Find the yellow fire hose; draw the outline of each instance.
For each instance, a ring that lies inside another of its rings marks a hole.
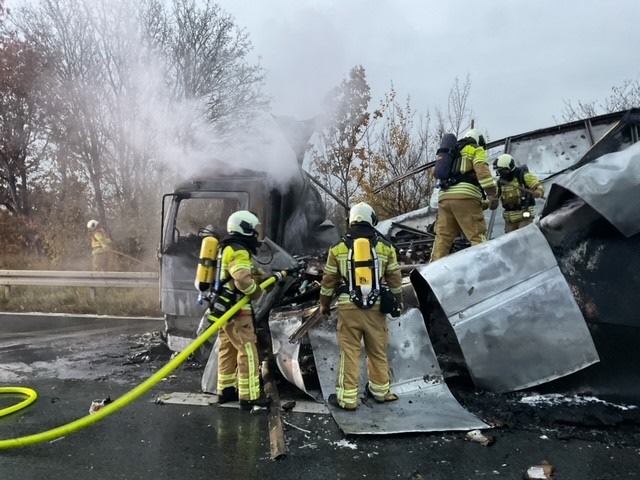
[[[157,372],[136,387],[110,403],[99,409],[96,413],[85,416],[69,423],[53,429],[35,434],[11,439],[0,440],[0,450],[26,446],[56,439],[67,435],[96,423],[118,410],[131,403],[166,377],[185,361],[226,323],[243,306],[249,301],[249,297],[245,296],[232,307],[189,345]],[[37,396],[36,392],[28,388],[16,387],[2,387],[12,389],[3,393],[21,393],[30,396],[26,400],[8,408],[12,411],[4,414],[13,413],[20,408],[24,408],[35,400]],[[264,289],[276,281],[277,277],[273,276],[260,283],[260,287]],[[286,272],[281,272],[282,276],[286,276]]]
[[[6,408],[0,409],[0,417],[8,415],[28,406],[32,403],[37,399],[37,393],[32,389],[24,387],[0,387],[0,394],[16,394],[25,395],[27,398],[16,404]]]

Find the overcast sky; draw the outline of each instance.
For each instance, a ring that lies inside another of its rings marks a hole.
[[[392,84],[403,102],[409,94],[413,109],[420,113],[446,107],[447,95],[457,76],[462,82],[468,73],[472,82],[470,100],[477,126],[493,140],[561,123],[564,100],[602,101],[611,93],[611,87],[640,78],[640,0],[473,0],[217,0],[222,8],[234,17],[238,26],[246,29],[268,75],[266,90],[273,100],[273,112],[305,119],[320,113],[322,96],[346,77],[353,65],[364,65],[372,92],[372,107],[377,106]]]

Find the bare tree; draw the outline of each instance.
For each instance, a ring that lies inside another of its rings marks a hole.
[[[142,17],[147,29],[147,34],[157,48],[164,52],[168,61],[169,77],[175,97],[189,99],[197,98],[206,101],[208,118],[220,128],[247,118],[257,111],[267,109],[268,99],[261,93],[265,75],[260,63],[250,64],[246,60],[253,47],[246,31],[237,27],[231,17],[212,1],[198,2],[191,0],[173,0],[172,13],[167,12],[159,0],[147,0]]]
[[[445,133],[449,132],[455,134],[458,138],[463,131],[470,127],[473,117],[473,112],[469,105],[469,98],[471,87],[471,82],[470,75],[467,74],[463,83],[456,76],[454,83],[449,92],[446,113],[443,113],[440,109],[436,109],[437,122],[436,133],[438,139]]]
[[[588,118],[602,114],[609,113],[640,107],[640,79],[626,79],[619,85],[611,87],[611,93],[603,102],[593,101],[587,102],[578,100],[575,104],[570,100],[564,100],[564,107],[561,113],[561,118],[563,122],[568,122]]]

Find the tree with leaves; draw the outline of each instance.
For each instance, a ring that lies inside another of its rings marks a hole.
[[[380,218],[393,217],[428,205],[434,185],[430,170],[425,174],[416,175],[397,182],[378,192],[378,188],[393,178],[399,177],[416,168],[426,161],[430,144],[433,144],[429,131],[429,116],[420,119],[416,126],[416,115],[411,106],[409,96],[403,106],[397,99],[397,94],[392,87],[383,100],[381,110],[385,111],[385,116],[378,128],[371,132],[367,139],[370,156],[369,161],[365,167],[365,173],[361,181],[362,199],[374,207]]]
[[[365,70],[362,66],[355,66],[349,73],[348,78],[343,80],[340,85],[331,90],[325,97],[326,112],[323,118],[318,141],[311,151],[313,165],[312,169],[319,179],[335,197],[340,199],[342,204],[337,210],[333,209],[335,225],[345,225],[345,220],[348,216],[348,207],[359,193],[360,186],[366,171],[370,153],[363,142],[374,120],[382,116],[382,111],[376,110],[370,114],[368,110],[371,97]]]
[[[14,34],[5,32],[0,39],[0,204],[8,211],[20,216],[29,217],[32,213],[31,197],[40,173],[39,166],[48,143],[48,132],[44,122],[43,105],[44,107],[40,78],[45,70],[44,61],[31,46]]]
[[[46,83],[46,110],[50,135],[49,154],[46,162],[49,192],[55,189],[60,208],[74,205],[74,220],[85,226],[89,216],[109,225],[116,238],[126,235],[136,250],[126,252],[137,255],[141,249],[153,252],[157,239],[149,239],[148,232],[157,230],[161,194],[170,189],[174,179],[164,160],[172,162],[199,146],[198,142],[212,133],[210,127],[248,117],[257,108],[264,108],[267,103],[261,95],[262,69],[245,61],[252,47],[246,34],[235,26],[232,19],[211,2],[200,3],[190,0],[174,0],[172,9],[167,10],[163,1],[149,0],[140,3],[123,0],[43,0],[29,3],[12,12],[11,19],[21,37],[26,39],[45,60],[49,68]]]

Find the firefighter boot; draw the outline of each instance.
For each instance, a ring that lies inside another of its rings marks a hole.
[[[270,399],[263,395],[260,396],[260,397],[254,400],[247,400],[241,399],[239,402],[241,411],[242,410],[248,411],[251,410],[255,407],[260,407],[265,408],[270,405]]]
[[[338,401],[337,396],[336,394],[331,394],[328,398],[327,400],[329,404],[333,406],[344,410],[351,411],[355,411],[357,407],[357,403],[342,403],[342,404]]]
[[[225,387],[222,391],[218,396],[217,404],[223,404],[239,400],[238,399],[238,393],[235,387]]]
[[[390,391],[383,395],[376,395],[372,393],[367,383],[366,390],[366,394],[376,402],[379,403],[392,402],[397,400],[400,398],[396,394]]]

